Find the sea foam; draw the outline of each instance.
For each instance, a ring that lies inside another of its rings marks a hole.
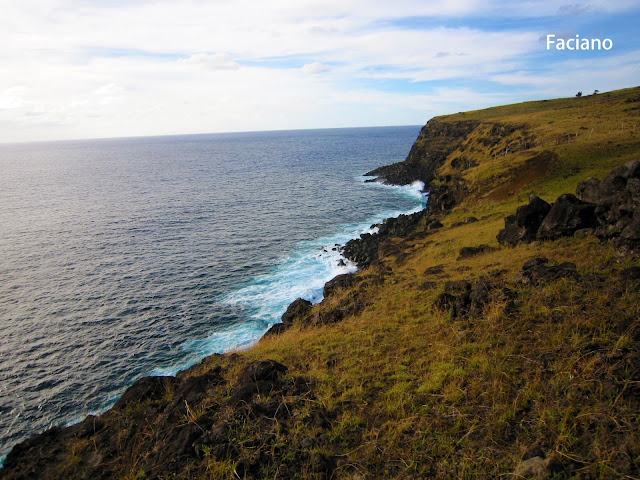
[[[245,348],[255,344],[273,324],[280,323],[280,318],[290,303],[297,298],[302,298],[315,304],[323,300],[323,290],[325,283],[338,275],[357,271],[357,265],[342,256],[340,247],[364,233],[377,233],[378,227],[374,226],[387,218],[395,218],[402,214],[411,214],[422,210],[426,203],[426,196],[423,192],[424,182],[417,181],[410,185],[403,186],[387,185],[377,182],[369,182],[372,188],[388,189],[393,195],[410,199],[415,201],[415,206],[407,211],[394,210],[384,211],[359,223],[340,225],[333,234],[310,241],[301,242],[291,253],[281,258],[269,272],[251,279],[246,284],[222,297],[219,302],[236,308],[240,311],[245,312],[245,316],[234,324],[218,330],[205,338],[186,341],[181,348],[189,353],[187,361],[168,369],[155,369],[153,375],[163,375],[174,374],[209,355]],[[361,176],[356,179],[363,183],[367,177]]]

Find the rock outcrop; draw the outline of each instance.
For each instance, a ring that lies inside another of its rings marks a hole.
[[[576,231],[595,226],[596,220],[594,214],[596,206],[594,204],[583,201],[571,194],[563,194],[554,202],[546,216],[544,218],[536,234],[536,238],[542,240],[554,240],[562,237],[573,236]]]
[[[637,246],[640,242],[640,162],[632,161],[615,168],[601,182],[592,177],[578,184],[575,194],[581,199],[598,205],[595,211],[597,222],[594,233],[602,239],[615,238],[617,243],[629,246]]]
[[[378,232],[372,234],[368,233],[362,234],[359,238],[350,240],[342,249],[342,253],[345,257],[354,262],[361,268],[365,268],[378,261],[378,252],[380,244],[389,238],[405,236],[411,233],[427,215],[425,210],[409,215],[401,215],[396,218],[391,218],[387,219],[381,223],[373,226],[378,228]]]
[[[637,201],[639,192],[640,182],[640,162],[636,161],[631,161],[615,168],[601,181],[593,177],[591,177],[579,183],[576,190],[576,195],[581,199],[588,202],[604,205],[614,205],[622,207],[634,205]]]
[[[444,309],[449,309],[451,319],[460,318],[481,313],[484,306],[489,300],[492,287],[489,283],[483,282],[479,282],[474,284],[466,280],[446,282],[444,286],[444,292],[437,297],[434,304],[437,308]]]
[[[461,260],[465,259],[486,253],[497,250],[495,248],[484,244],[474,247],[472,246],[468,247],[464,247],[459,250],[459,255],[457,260]]]
[[[335,277],[326,283],[325,284],[323,290],[323,297],[326,298],[332,296],[336,291],[350,287],[358,281],[356,277],[353,273],[349,273],[345,274],[342,274]]]
[[[408,215],[401,215],[396,218],[391,218],[371,227],[377,227],[377,233],[363,233],[359,238],[350,240],[342,249],[342,253],[345,257],[354,262],[361,268],[365,268],[377,262],[379,255],[379,248],[382,243],[393,237],[406,237],[415,231],[420,225],[428,231],[437,230],[443,226],[437,217],[449,211],[456,205],[463,200],[467,192],[466,182],[461,177],[453,176],[447,176],[441,179],[444,183],[432,186],[430,190],[428,203],[425,210]],[[464,223],[472,223],[478,220],[470,216]]]
[[[298,321],[301,323],[308,323],[310,320],[312,309],[312,303],[305,299],[299,298],[290,304],[285,312],[281,317],[281,323],[275,324],[265,333],[265,336],[279,335],[294,325]]]
[[[531,284],[535,285],[548,283],[561,278],[577,278],[576,265],[570,262],[565,262],[558,264],[549,264],[549,259],[541,257],[534,257],[526,262],[521,269],[516,275],[514,279],[514,283],[527,284]]]
[[[232,391],[227,405],[236,406],[241,402],[248,403],[255,394],[270,395],[275,389],[279,387],[279,379],[281,375],[287,372],[288,368],[284,365],[273,360],[262,360],[264,361],[253,362],[245,366],[240,375]]]
[[[533,194],[528,205],[519,206],[515,214],[505,218],[505,228],[498,233],[497,238],[499,243],[506,246],[514,246],[520,243],[528,243],[534,240],[553,240],[563,237],[593,233],[602,240],[612,239],[615,245],[636,249],[640,248],[640,162],[632,161],[613,169],[602,181],[592,177],[580,182],[576,189],[576,195],[563,194],[550,206]]]
[[[509,246],[514,246],[520,243],[528,243],[534,240],[542,222],[552,207],[546,202],[535,195],[531,195],[528,204],[518,207],[515,214],[505,217],[505,228],[500,231],[497,236],[497,240],[501,244]]]

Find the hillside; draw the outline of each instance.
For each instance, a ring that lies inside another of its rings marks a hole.
[[[54,429],[15,447],[0,471],[0,478],[145,479],[331,478],[335,479],[420,478],[640,478],[640,274],[639,243],[640,167],[630,162],[640,159],[640,91],[639,87],[591,96],[524,103],[437,117],[424,126],[406,161],[369,172],[392,184],[424,180],[431,193],[426,211],[381,224],[380,233],[348,243],[344,253],[363,267],[356,274],[337,278],[325,287],[325,300],[314,307],[297,300],[283,317],[283,324],[249,350],[209,357],[176,377],[147,377],[130,388],[109,412],[66,429]],[[538,205],[532,194],[565,213],[563,219],[549,226],[547,207],[531,231],[529,224],[516,225],[525,205]],[[611,180],[616,203],[606,203],[596,181],[582,182],[590,177]],[[578,189],[580,200],[558,196]],[[609,176],[613,168],[626,164],[619,175]],[[505,225],[513,230],[496,239]]]

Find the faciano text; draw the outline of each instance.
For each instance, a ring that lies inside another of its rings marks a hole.
[[[607,38],[603,40],[596,38],[581,38],[576,34],[575,38],[567,38],[569,39],[560,38],[556,39],[556,35],[552,34],[547,34],[547,50],[550,50],[554,45],[556,50],[611,50],[613,46],[613,43],[611,39]]]

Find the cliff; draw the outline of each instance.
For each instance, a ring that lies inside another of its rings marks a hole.
[[[2,479],[199,478],[328,478],[343,479],[404,478],[637,478],[640,474],[640,265],[637,251],[640,234],[640,132],[640,87],[598,95],[511,105],[435,118],[423,128],[406,161],[370,172],[393,184],[424,180],[430,193],[427,210],[382,223],[379,233],[346,244],[344,252],[363,267],[356,274],[338,277],[325,287],[325,300],[316,306],[294,301],[276,330],[247,351],[212,356],[174,377],[149,377],[134,384],[109,412],[66,429],[53,429],[14,447],[0,473]]]
[[[444,121],[436,118],[428,122],[421,130],[406,159],[402,162],[380,167],[365,175],[375,176],[385,183],[402,185],[411,183],[417,180],[421,181],[426,185],[430,185],[436,176],[436,172],[450,154],[461,145],[465,137],[477,126],[478,122],[473,120]]]

